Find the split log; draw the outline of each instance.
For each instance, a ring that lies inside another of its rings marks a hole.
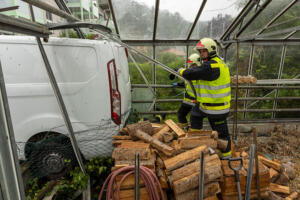
[[[289,177],[288,176],[285,172],[281,172],[278,177],[274,183],[279,184],[277,185],[282,185],[287,186],[289,181]]]
[[[215,149],[217,148],[217,141],[213,139],[209,138],[204,138],[198,137],[192,138],[194,137],[189,137],[185,138],[178,138],[180,146],[181,144],[181,149],[192,149],[199,146],[203,145],[207,145],[207,146],[212,148]]]
[[[270,168],[269,172],[270,170],[270,178],[271,182],[275,182],[278,178],[279,177],[279,173],[275,170],[272,168]]]
[[[283,198],[270,191],[268,191],[268,199],[271,200],[283,200]]]
[[[134,136],[150,144],[155,148],[160,151],[169,156],[171,156],[173,154],[174,150],[173,148],[152,137],[146,133],[138,129],[138,130],[130,133],[134,135]]]
[[[152,127],[155,128],[159,128],[163,126],[163,124],[155,123],[151,123]]]
[[[285,198],[285,200],[294,200],[298,197],[298,193],[297,192],[293,192],[292,194]]]
[[[151,123],[148,121],[141,121],[143,122],[139,122],[134,124],[127,125],[127,130],[128,128],[129,134],[130,136],[134,135],[134,134],[138,129],[146,133],[151,136],[153,135],[153,129]]]
[[[165,121],[165,125],[166,124],[176,133],[178,137],[182,137],[186,135],[186,134],[175,122],[170,119],[169,119]]]
[[[145,143],[143,141],[139,141],[125,140],[115,140],[113,141],[112,142],[112,146],[117,147],[121,145],[123,144],[121,143],[127,143],[134,142]]]
[[[188,131],[188,134],[187,132],[188,137],[199,136],[203,137],[204,136],[208,136],[213,139],[218,139],[218,135],[217,131],[207,130],[203,130],[199,131]]]
[[[174,138],[174,137],[173,133],[167,132],[166,132],[162,135],[163,141],[164,143],[168,143],[171,142]]]
[[[269,190],[273,192],[286,194],[290,194],[290,188],[288,186],[284,186],[272,183],[270,183],[270,185]]]
[[[135,198],[135,191],[134,189],[131,189],[127,190],[121,190],[120,193],[119,200],[131,200]],[[145,187],[141,188],[140,187],[139,194],[139,199],[142,200],[150,200],[149,194],[148,193]],[[115,199],[117,199],[117,194],[115,191],[114,197],[115,195]]]
[[[205,197],[203,198],[208,197],[220,192],[220,187],[218,182],[213,182],[206,185],[204,185],[204,194],[202,195]],[[193,200],[198,199],[198,188],[180,194],[176,194],[175,192],[175,199],[178,200]]]
[[[162,136],[166,131],[167,133],[170,129],[168,126],[164,125],[163,128],[162,128],[152,136],[154,138],[160,140],[162,139]]]
[[[196,161],[191,163],[173,171],[172,170],[172,174],[168,177],[170,182],[171,183],[178,180],[191,175],[195,173],[199,173],[200,169],[200,160],[198,160]],[[222,177],[221,162],[218,156],[218,155],[215,154],[211,156],[205,156],[205,175],[208,176],[210,176],[206,173],[211,170],[208,169],[212,168],[216,168],[217,169],[213,169],[217,172],[215,175],[217,177],[213,178],[214,177],[208,178],[212,180]]]
[[[114,135],[112,136],[114,140],[132,140],[132,137],[131,136],[123,135]]]
[[[150,145],[145,143],[135,142],[130,142],[126,143],[122,143],[119,147],[115,148],[112,154],[112,158],[116,160],[134,160],[135,158],[135,153],[139,153],[140,159],[142,160],[146,160],[150,159],[151,155],[151,152]]]
[[[199,171],[195,173],[173,182],[172,185],[175,193],[177,194],[185,192],[198,187],[199,183]],[[221,164],[220,161],[218,166],[217,162],[215,165],[205,168],[205,177],[204,175],[205,184],[211,182],[215,181],[221,178],[222,176]]]
[[[134,174],[130,174],[130,175],[126,177],[126,178],[122,183],[120,188],[123,189],[134,189],[135,185],[135,176]],[[116,176],[115,183],[115,187],[114,185],[115,190],[116,190],[120,183],[120,182],[124,175],[120,175]],[[140,175],[139,182],[140,187],[144,186],[144,182],[142,178],[141,177]]]
[[[278,171],[279,172],[281,168],[281,163],[274,161],[272,161],[260,155],[258,155],[258,157],[259,161],[260,161],[265,165]]]
[[[127,128],[125,127],[123,128],[119,131],[120,135],[129,135],[129,132]]]
[[[164,161],[165,165],[167,171],[171,171],[191,162],[199,158],[201,152],[207,150],[207,146],[205,145],[198,147],[180,154]]]
[[[219,200],[219,199],[216,194],[215,195],[204,198],[204,200]]]

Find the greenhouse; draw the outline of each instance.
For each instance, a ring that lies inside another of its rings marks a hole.
[[[242,199],[300,199],[300,46],[300,4],[298,0],[88,0],[2,0],[0,4],[0,68],[1,114],[0,199],[57,199]],[[209,80],[210,74],[200,75],[196,80],[190,64],[193,55],[198,57],[193,63],[202,70],[208,63],[212,71],[217,62],[220,78]],[[180,112],[188,96],[192,96],[189,109],[182,120]],[[203,58],[202,48],[211,56],[211,48],[214,56]],[[211,47],[207,47],[206,38],[213,42]],[[229,91],[229,96],[222,96],[222,91]],[[225,115],[220,107],[227,107]],[[209,114],[202,109],[211,109]]]

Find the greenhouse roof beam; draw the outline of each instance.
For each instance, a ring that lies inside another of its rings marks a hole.
[[[194,21],[191,28],[187,38],[186,40],[189,40],[191,36],[198,21],[204,8],[207,1],[208,0],[203,0],[198,12]]]
[[[256,19],[259,15],[267,6],[272,0],[266,0],[263,5],[259,8],[259,10],[255,12],[255,13],[241,28],[237,33],[236,35],[237,39],[249,25]]]
[[[249,0],[245,7],[244,7],[235,19],[229,26],[227,29],[220,38],[220,40],[225,40],[240,23],[246,15],[250,12],[252,8],[256,5],[257,1],[253,0]]]
[[[119,31],[116,18],[115,15],[114,9],[113,8],[112,1],[110,0],[108,0],[109,5],[110,9],[114,24],[115,30],[117,35],[119,35]]]
[[[19,8],[19,6],[12,6],[10,7],[0,8],[0,12],[11,11],[11,10],[15,10]]]
[[[153,35],[153,42],[156,38],[157,26],[158,16],[159,10],[160,0],[156,0],[155,7],[155,13],[154,20]]]
[[[224,41],[223,44],[230,44],[239,42],[240,43],[253,43],[255,45],[281,45],[285,44],[290,45],[300,45],[300,39],[290,39],[286,40],[282,39],[238,39],[236,40],[232,40]]]
[[[255,35],[257,35],[261,34],[263,32],[271,25],[280,17],[288,10],[297,2],[298,2],[298,0],[294,0],[291,2],[283,9],[267,24]]]
[[[191,46],[195,45],[198,41],[199,40],[154,40],[156,41],[150,40],[123,40],[121,41],[129,45],[134,46],[188,46],[186,45]]]

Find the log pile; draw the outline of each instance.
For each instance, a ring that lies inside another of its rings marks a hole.
[[[112,157],[115,159],[115,165],[112,170],[116,170],[129,165],[134,165],[135,157],[135,153],[139,153],[140,161],[140,165],[150,168],[157,176],[164,191],[172,191],[174,197],[179,200],[184,199],[193,199],[197,198],[198,192],[198,182],[200,167],[199,157],[202,150],[205,154],[205,176],[204,197],[210,199],[216,199],[216,194],[220,192],[220,187],[219,182],[222,176],[221,162],[218,155],[212,151],[218,152],[217,147],[217,134],[215,131],[185,132],[175,123],[171,120],[166,120],[164,124],[152,124],[147,121],[129,125],[120,131],[121,135],[113,136],[113,146],[115,146]],[[120,199],[127,199],[134,194],[134,175],[129,175],[121,185]],[[140,178],[140,188],[144,191],[143,195],[143,199],[149,199],[143,182]],[[121,174],[116,180],[116,188],[122,178]]]
[[[169,199],[183,200],[198,199],[198,195],[200,164],[200,153],[204,151],[205,157],[204,190],[204,200],[217,199],[218,192],[223,199],[237,199],[238,196],[234,173],[228,166],[228,161],[219,159],[220,150],[226,146],[223,141],[218,139],[218,134],[214,131],[184,132],[180,127],[171,120],[166,120],[164,124],[154,124],[147,121],[129,125],[124,128],[120,131],[120,135],[113,136],[113,146],[115,146],[112,157],[115,159],[115,165],[112,170],[116,170],[129,165],[134,165],[135,161],[135,153],[139,153],[140,165],[151,169],[157,176],[166,196],[167,192]],[[287,184],[289,180],[295,178],[295,173],[292,167],[287,165],[283,165],[277,161],[270,160],[259,154],[259,171],[261,196],[271,199],[279,195],[286,197],[286,199],[297,199],[298,193],[291,193]],[[242,157],[244,162],[243,168],[239,172],[242,194],[245,194],[249,156],[246,152],[234,152],[234,144],[233,146],[233,157]],[[130,174],[121,185],[120,199],[134,199],[134,175]],[[251,192],[251,199],[257,198],[256,173],[255,164],[254,164],[252,177]],[[150,199],[144,183],[140,177],[140,189],[141,199]],[[116,189],[123,176],[119,174],[116,180]]]
[[[257,83],[257,79],[254,77],[250,75],[246,76],[238,76],[238,84],[255,84]],[[231,77],[231,82],[232,84],[236,84],[237,77],[235,76],[237,75]]]

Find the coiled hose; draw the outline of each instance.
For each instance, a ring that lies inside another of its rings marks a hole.
[[[120,182],[117,188],[116,199],[119,200],[120,189],[123,182],[129,175],[134,173],[135,169],[135,166],[129,166],[118,169],[118,170],[111,173],[106,179],[101,189],[100,193],[97,200],[101,200],[105,188],[107,184],[107,187],[106,200],[114,200],[114,185],[116,176],[117,176],[122,173],[126,173],[125,174],[120,181]],[[149,169],[143,166],[140,166],[140,175],[145,184],[146,188],[147,191],[151,200],[164,200],[164,197],[162,188],[158,179],[154,173]],[[156,183],[159,189],[159,192],[156,187],[155,183]]]

